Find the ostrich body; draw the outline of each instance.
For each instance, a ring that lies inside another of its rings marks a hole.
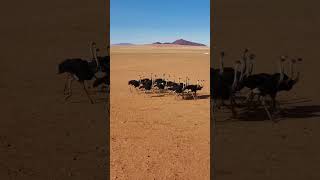
[[[139,81],[135,80],[130,80],[128,83],[128,85],[132,86],[136,88],[139,87],[140,83]]]
[[[75,79],[83,85],[83,89],[84,89],[89,99],[92,104],[94,103],[93,99],[90,96],[88,92],[84,83],[85,81],[90,80],[94,77],[95,77],[95,69],[91,69],[90,62],[77,58],[73,58],[75,59],[67,59],[58,65],[58,74],[67,73],[68,73],[68,77],[65,86],[65,94],[67,89],[69,90],[68,94],[65,98],[65,100],[66,100],[72,96],[72,91],[71,87],[72,83]]]

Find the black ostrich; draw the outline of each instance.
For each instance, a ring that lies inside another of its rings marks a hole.
[[[137,89],[140,85],[140,81],[138,80],[129,80],[128,83],[130,92],[132,92],[132,87],[134,87],[137,91]]]
[[[142,85],[138,88],[141,89],[145,89],[146,91],[150,91],[152,89],[152,85],[153,85],[152,79],[150,80],[151,79],[147,80],[146,79],[143,83],[142,81]]]
[[[274,120],[272,116],[272,115],[266,106],[265,99],[266,96],[270,96],[272,104],[272,111],[276,110],[276,97],[278,92],[283,91],[290,91],[293,87],[299,80],[300,72],[297,72],[297,76],[293,77],[293,72],[291,68],[291,74],[292,76],[290,77],[283,72],[283,68],[280,68],[280,73],[276,73],[274,74],[268,79],[265,82],[253,89],[253,92],[258,95],[262,98],[262,104],[270,120],[276,122],[275,118]],[[295,60],[292,60],[292,64],[296,64]],[[300,59],[299,57],[298,61],[302,61],[301,57]]]
[[[88,61],[83,59],[77,58],[73,58],[67,59],[62,62],[58,65],[58,74],[66,73],[68,74],[64,90],[64,94],[66,94],[65,100],[69,99],[72,95],[72,91],[71,87],[73,80],[77,80],[78,81],[82,84],[85,91],[89,99],[93,105],[94,101],[90,96],[86,88],[85,82],[89,80],[92,80],[93,78],[98,79],[95,74],[99,71],[103,71],[107,75],[105,76],[109,76],[110,70],[110,56],[100,57],[97,56],[98,48],[97,50],[96,45],[93,41],[90,46],[93,59]]]
[[[220,53],[220,68],[218,69],[210,69],[210,74],[211,74],[222,75],[223,77],[224,84],[228,84],[231,85],[234,83],[235,71],[237,74],[238,82],[240,82],[246,77],[247,65],[247,55],[249,50],[246,48],[243,53],[242,58],[242,69],[238,68],[238,70],[234,71],[236,70],[232,67],[224,67],[224,59],[225,53],[223,52]],[[240,85],[237,85],[236,89],[234,90],[238,91],[242,89]],[[223,98],[222,100],[222,104],[224,104]],[[253,58],[255,57],[253,56],[252,56]],[[213,77],[211,75],[209,76]]]
[[[236,114],[234,107],[234,102],[232,99],[234,92],[234,90],[239,80],[238,73],[233,73],[233,81],[234,82],[230,83],[230,79],[226,79],[226,78],[230,78],[230,74],[225,74],[218,71],[216,71],[212,68],[210,68],[210,81],[211,85],[210,89],[211,97],[213,101],[213,105],[216,106],[216,100],[219,99],[223,102],[223,100],[230,100],[230,107],[234,117]],[[241,63],[240,61],[236,61],[234,71],[237,72],[239,67]]]
[[[242,60],[242,68],[238,68],[238,67],[241,63],[241,62],[237,61],[237,65],[236,65],[238,69],[236,71],[234,68],[230,67],[224,67],[224,59],[225,53],[222,51],[220,54],[220,67],[221,68],[217,69],[210,68],[210,75],[211,87],[213,87],[213,85],[217,85],[216,83],[220,84],[221,88],[225,89],[230,86],[234,86],[235,87],[233,87],[235,91],[238,91],[242,88],[239,88],[238,82],[240,82],[244,77],[244,75],[247,70],[247,55],[249,51],[247,48],[243,51]],[[230,96],[231,97],[230,99],[227,91],[224,95],[229,98],[220,98],[221,102],[221,105],[225,105],[224,100],[228,99],[234,103],[235,105],[235,102],[234,95]],[[235,86],[234,82],[234,78],[236,74],[237,80],[237,86]],[[211,94],[214,94],[213,90],[214,89],[210,88]],[[217,81],[221,81],[222,82],[217,82]],[[224,87],[221,86],[226,86]]]
[[[129,82],[128,80],[128,85],[131,86],[135,87],[135,88],[139,87],[140,83],[138,80],[130,80]]]
[[[164,90],[166,86],[167,82],[163,79],[156,79],[154,82],[154,87],[156,87],[160,90]]]
[[[92,104],[94,103],[93,99],[90,96],[87,90],[85,85],[85,81],[93,79],[95,76],[96,69],[91,67],[91,62],[78,58],[73,58],[75,59],[67,59],[60,63],[58,67],[58,74],[66,73],[68,74],[67,79],[65,86],[64,93],[68,95],[65,97],[65,101],[66,100],[72,96],[72,91],[71,87],[73,80],[76,80],[82,84],[85,91],[89,99]],[[68,93],[65,92],[68,90]]]
[[[184,90],[185,84],[183,83],[174,83],[173,86],[168,88],[168,90],[172,91],[173,92],[178,96],[181,95],[183,99],[184,97]]]
[[[241,90],[242,88],[247,87],[250,91],[246,101],[247,101],[248,105],[252,101],[254,97],[254,92],[253,94],[252,90],[262,85],[267,81],[271,79],[273,78],[271,77],[275,77],[279,76],[279,78],[283,79],[284,67],[283,62],[285,62],[287,57],[286,56],[282,56],[280,57],[279,66],[279,73],[272,74],[264,73],[260,73],[247,76],[244,77],[243,80],[239,82],[238,90]],[[282,74],[281,76],[280,78],[280,74]]]
[[[197,99],[197,91],[199,91],[204,87],[198,83],[200,82],[198,80],[196,85],[190,84],[192,85],[188,85],[183,88],[183,92],[184,91],[186,90],[191,92],[194,99]]]

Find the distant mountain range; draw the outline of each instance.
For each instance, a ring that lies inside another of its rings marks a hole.
[[[206,46],[205,44],[197,43],[189,41],[183,39],[179,39],[171,43],[167,42],[163,43],[159,42],[152,43],[155,44],[166,44],[181,45],[196,46]]]
[[[165,43],[157,42],[151,44],[158,45],[164,44],[167,45],[179,45],[194,46],[207,46],[204,44],[188,41],[183,39],[179,39],[173,42],[163,42]],[[118,44],[113,44],[111,45],[122,46],[131,46],[136,44],[128,43],[116,43]]]

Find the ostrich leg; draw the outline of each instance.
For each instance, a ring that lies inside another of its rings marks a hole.
[[[74,79],[71,77],[70,79],[69,77],[68,84],[68,94],[65,98],[65,100],[68,100],[72,95],[72,83]]]
[[[92,104],[94,104],[94,102],[90,95],[89,94],[84,83],[85,82],[81,82],[81,83],[83,86],[83,88],[91,103]]]
[[[232,117],[235,118],[237,117],[237,111],[235,110],[235,106],[234,102],[230,102],[232,103],[230,105],[232,113]]]
[[[72,76],[68,73],[68,75],[67,75],[64,89],[64,95],[68,95],[69,92],[67,92],[70,80]]]
[[[64,88],[64,95],[67,95],[68,84],[69,82],[69,77],[67,77],[66,80]]]
[[[262,104],[268,116],[268,118],[274,122],[277,122],[275,119],[274,120],[271,114],[266,105],[265,101],[265,97],[262,97]]]

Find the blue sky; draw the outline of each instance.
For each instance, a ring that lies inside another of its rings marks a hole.
[[[122,43],[147,44],[158,41],[163,42],[171,42],[180,38],[208,45],[210,44],[210,0],[111,0],[110,3],[110,26],[111,44]]]

